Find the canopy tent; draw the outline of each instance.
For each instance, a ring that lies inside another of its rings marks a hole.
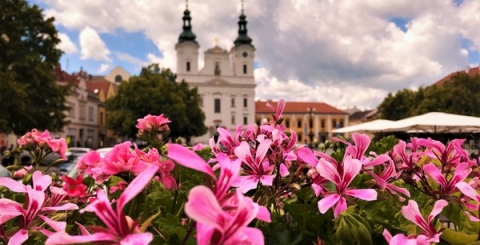
[[[389,120],[380,119],[368,122],[350,126],[333,130],[333,133],[340,133],[359,132],[378,132],[378,129],[385,128],[395,122],[390,120]]]
[[[392,122],[393,123],[370,130],[376,132],[391,132],[398,131],[439,133],[444,132],[480,132],[480,118],[476,117],[436,112],[432,112],[404,119]]]

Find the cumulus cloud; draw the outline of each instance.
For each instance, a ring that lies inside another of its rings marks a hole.
[[[98,70],[98,72],[102,74],[103,73],[105,72],[110,68],[111,64],[106,63],[102,63],[104,64],[101,64]]]
[[[67,35],[63,33],[58,33],[58,35],[61,41],[58,45],[57,47],[64,52],[64,53],[69,54],[77,53],[78,51],[76,46],[71,40],[68,35]]]
[[[85,60],[88,59],[106,61],[111,61],[110,54],[110,52],[105,43],[95,29],[94,29],[86,25],[81,31],[79,35],[79,40],[81,51],[81,59]]]
[[[248,30],[256,48],[256,60],[260,67],[256,70],[257,97],[276,99],[324,101],[340,107],[346,106],[375,107],[387,93],[404,88],[414,88],[432,84],[443,76],[468,65],[468,53],[480,49],[480,0],[465,0],[458,6],[450,0],[427,1],[383,0],[348,1],[304,0],[245,0],[245,12],[249,21]],[[163,57],[147,54],[147,60],[175,69],[176,52],[174,46],[181,31],[181,18],[185,7],[183,1],[171,1],[121,0],[112,2],[107,0],[79,1],[74,4],[61,0],[44,0],[47,6],[46,15],[55,16],[58,23],[68,29],[85,31],[87,25],[93,32],[112,33],[119,29],[129,32],[142,31],[158,48]],[[240,1],[206,0],[190,2],[193,30],[201,47],[199,53],[202,60],[204,51],[215,44],[214,39],[219,37],[222,48],[230,49],[236,36]],[[105,46],[99,45],[98,49],[107,51],[84,54],[81,42],[82,56],[93,56],[104,60],[110,55]],[[400,28],[393,23],[393,18],[402,18],[406,20],[405,26]],[[466,50],[462,43],[465,38],[473,42]]]

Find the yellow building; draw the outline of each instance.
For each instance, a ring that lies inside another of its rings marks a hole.
[[[287,128],[296,132],[298,136],[298,142],[308,144],[316,142],[322,143],[333,136],[332,130],[347,126],[349,118],[348,113],[322,102],[296,102],[288,101],[283,112],[284,119],[283,123]],[[274,101],[256,101],[256,123],[259,124],[265,119],[270,120],[272,119],[272,111],[266,106],[267,102],[276,107],[278,102]]]

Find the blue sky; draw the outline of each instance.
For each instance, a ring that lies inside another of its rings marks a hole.
[[[256,95],[258,99],[276,99],[280,97],[293,100],[323,101],[339,107],[357,106],[367,108],[375,107],[387,93],[406,88],[415,88],[432,84],[451,72],[462,70],[468,65],[478,65],[480,61],[480,31],[480,0],[437,0],[433,1],[401,0],[375,1],[295,0],[289,1],[245,0],[245,12],[247,16],[249,33],[257,50],[255,56]],[[167,0],[150,1],[144,0],[86,0],[73,2],[62,0],[29,0],[43,7],[47,16],[54,16],[59,33],[64,37],[63,48],[66,52],[61,61],[62,67],[69,72],[76,72],[81,68],[91,74],[102,75],[119,65],[133,74],[138,74],[142,65],[157,61],[161,66],[175,69],[175,44],[181,31],[184,2]],[[200,65],[203,52],[214,45],[214,38],[220,38],[220,46],[228,50],[236,37],[238,16],[240,12],[240,1],[205,0],[190,2],[193,30],[200,45]]]

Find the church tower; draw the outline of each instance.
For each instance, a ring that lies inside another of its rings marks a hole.
[[[197,74],[199,70],[198,65],[198,56],[199,46],[196,40],[196,35],[192,31],[190,12],[188,8],[188,2],[187,0],[186,7],[184,12],[183,21],[183,31],[178,38],[178,42],[175,46],[177,59],[177,74],[186,74],[184,75],[193,74]]]
[[[232,47],[231,51],[233,68],[236,76],[245,77],[253,77],[255,48],[252,44],[252,39],[248,36],[247,21],[244,12],[243,0],[242,2],[241,13],[239,17],[238,26],[238,35],[234,42],[234,47]]]

